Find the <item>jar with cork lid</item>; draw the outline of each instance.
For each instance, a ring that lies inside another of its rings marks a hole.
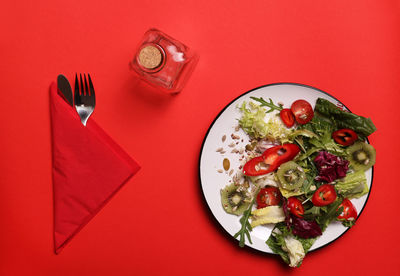
[[[133,59],[130,63],[131,69],[137,73],[140,78],[167,93],[177,93],[181,91],[188,80],[198,61],[198,55],[191,49],[182,43],[176,40],[164,33],[154,28],[146,32],[137,50]]]

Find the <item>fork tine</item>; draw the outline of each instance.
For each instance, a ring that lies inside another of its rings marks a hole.
[[[88,74],[88,78],[90,90],[90,95],[94,97],[95,95],[94,87],[89,73]]]
[[[85,91],[85,95],[89,96],[90,94],[89,95],[89,90],[87,81],[86,74],[84,74],[84,81]]]
[[[81,103],[80,97],[79,84],[77,74],[76,72],[75,78],[75,82],[74,97],[74,101],[76,105],[80,105]]]
[[[84,91],[85,93],[83,85],[82,74],[80,74],[80,90],[81,96],[84,96],[85,95]]]

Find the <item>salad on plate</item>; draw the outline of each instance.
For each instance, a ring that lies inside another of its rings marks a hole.
[[[285,263],[292,267],[300,266],[305,256],[317,239],[321,236],[331,223],[340,223],[347,227],[352,227],[357,219],[358,213],[351,200],[366,196],[369,191],[365,172],[375,164],[376,152],[373,146],[366,140],[376,129],[371,119],[356,115],[340,108],[324,98],[317,98],[314,109],[307,100],[297,99],[288,106],[258,97],[251,97],[251,101],[244,101],[238,107],[242,115],[238,120],[239,127],[248,135],[248,142],[242,156],[241,165],[233,176],[231,182],[220,191],[222,207],[226,213],[238,216],[242,228],[233,236],[239,240],[239,245],[243,247],[246,242],[252,243],[251,232],[257,227],[273,226],[270,236],[265,238],[265,242],[272,252],[279,254]],[[224,159],[224,169],[229,168],[229,159]]]

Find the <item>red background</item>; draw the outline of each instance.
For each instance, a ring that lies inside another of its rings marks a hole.
[[[400,1],[365,0],[353,1],[265,1],[75,1],[26,1],[3,1],[0,16],[1,153],[0,176],[0,275],[283,275],[294,273],[304,275],[317,271],[327,275],[340,275],[353,272],[361,276],[383,271],[389,275],[399,275],[398,256],[399,239],[397,210],[399,135],[397,110],[400,84]],[[371,117],[378,129],[370,138],[378,153],[371,196],[357,224],[341,238],[332,244],[307,256],[301,268],[289,269],[276,257],[241,248],[216,225],[203,200],[198,178],[198,158],[203,137],[214,118],[223,107],[238,95],[255,87],[274,82],[297,82],[317,87],[338,98],[357,114]],[[51,149],[48,86],[61,72],[71,80],[76,72],[91,72],[96,90],[97,104],[93,119],[133,157],[141,164],[142,168],[57,257],[53,252],[52,215]],[[156,27],[197,50],[200,55],[199,63],[183,93],[173,97],[161,94],[136,81],[127,66],[144,32],[151,27]]]

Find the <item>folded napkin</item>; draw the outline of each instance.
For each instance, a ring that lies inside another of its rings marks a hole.
[[[66,103],[58,90],[56,83],[52,83],[50,87],[50,102],[52,137],[53,163],[52,169],[53,177],[54,207],[54,235],[55,253],[58,254],[62,249],[96,214],[129,179],[139,170],[140,166],[107,135],[95,122],[92,117],[88,120],[87,127],[83,126],[75,109]]]

